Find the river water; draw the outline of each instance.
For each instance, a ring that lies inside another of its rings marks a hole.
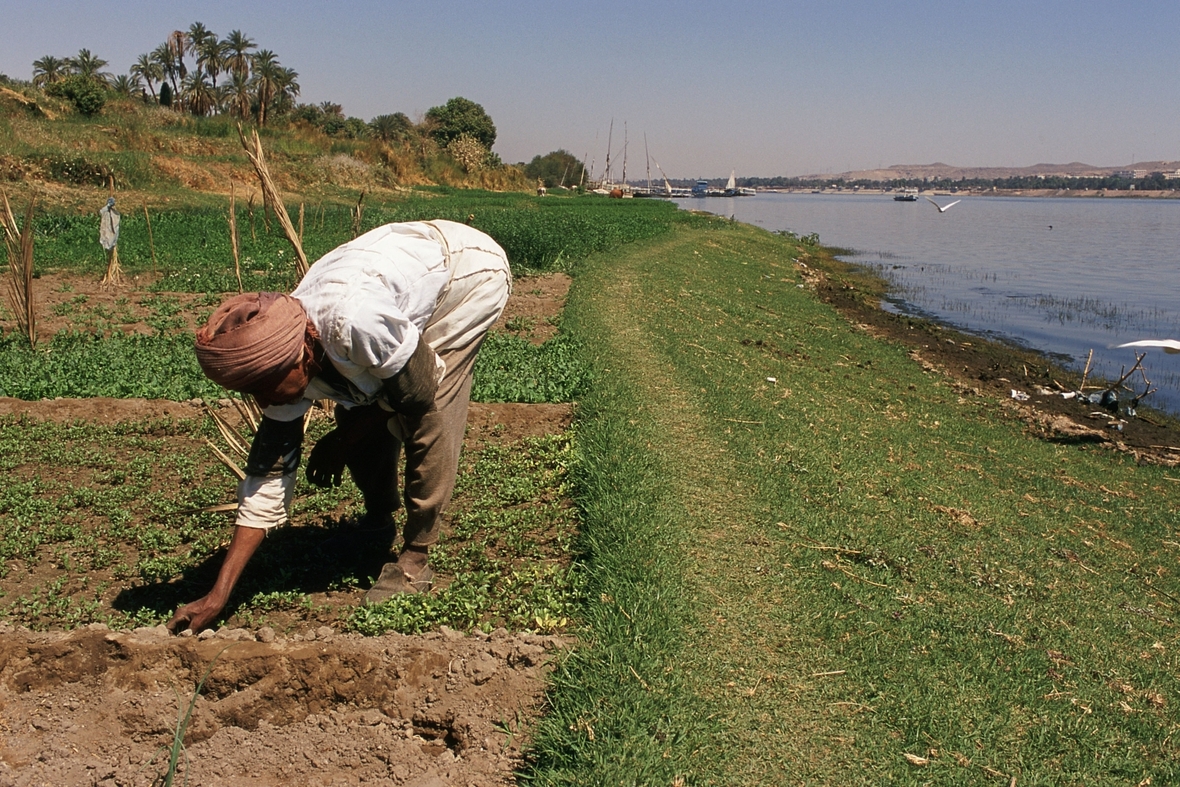
[[[1039,350],[1080,374],[1092,349],[1092,370],[1111,380],[1135,363],[1134,351],[1112,346],[1137,339],[1180,337],[1180,199],[966,197],[942,214],[924,198],[912,203],[894,201],[890,195],[766,194],[751,197],[678,199],[680,207],[712,212],[773,231],[790,230],[801,236],[817,233],[822,244],[847,250],[839,258],[875,270],[892,285],[884,307],[896,311],[930,318],[969,332]],[[1143,363],[1148,379],[1158,390],[1143,403],[1180,415],[1180,357],[1152,348]],[[1139,373],[1127,381],[1138,392],[1145,388]],[[938,204],[945,205],[959,196],[937,196]]]

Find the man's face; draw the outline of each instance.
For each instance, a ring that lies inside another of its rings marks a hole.
[[[269,383],[258,388],[247,392],[255,398],[261,407],[265,407],[295,403],[301,398],[314,373],[311,367],[311,353],[305,348],[299,362],[288,371],[286,375],[273,384]]]

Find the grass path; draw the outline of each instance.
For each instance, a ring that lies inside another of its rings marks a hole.
[[[1177,561],[1180,549],[1173,512],[1180,492],[1170,473],[1105,452],[1029,439],[998,402],[976,397],[908,358],[904,351],[858,332],[809,294],[796,264],[809,251],[753,228],[714,221],[709,229],[686,229],[589,261],[577,274],[566,324],[588,346],[598,383],[582,405],[580,492],[590,598],[589,641],[558,670],[550,713],[537,735],[535,783],[632,784],[1012,784],[1163,784],[1180,776],[1172,734],[1177,728]]]

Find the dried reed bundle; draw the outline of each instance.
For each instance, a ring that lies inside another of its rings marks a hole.
[[[231,179],[231,200],[228,217],[229,223],[231,244],[234,261],[235,274],[239,290],[239,293],[243,292],[243,287],[240,269],[239,240],[236,219],[236,201],[235,186]]]
[[[358,199],[357,206],[352,210],[353,220],[351,229],[353,238],[355,238],[359,235],[363,212],[363,204],[366,192],[362,191]]]
[[[31,199],[27,209],[23,228],[18,227],[6,195],[1,193],[3,197],[3,213],[0,217],[2,221],[10,275],[7,289],[10,303],[20,330],[28,339],[31,347],[36,343],[36,323],[34,307],[33,278],[33,220],[35,199]]]
[[[264,204],[268,204],[273,209],[286,237],[295,252],[297,270],[301,277],[307,273],[309,266],[301,244],[285,208],[283,201],[269,173],[266,163],[260,139],[256,130],[252,130],[252,139],[248,142],[239,124],[238,131],[240,140],[260,180],[264,197]]]
[[[106,272],[100,281],[101,286],[121,286],[124,282],[124,278],[118,256],[117,246],[110,249],[107,253],[107,259],[108,263]]]

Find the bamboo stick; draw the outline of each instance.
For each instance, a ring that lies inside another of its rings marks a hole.
[[[268,205],[275,210],[276,217],[295,253],[296,259],[296,269],[301,277],[307,273],[309,266],[300,241],[287,213],[281,197],[269,173],[260,139],[256,130],[252,130],[252,140],[248,142],[239,124],[238,131],[240,140],[261,181],[264,198],[264,206]]]
[[[235,275],[239,290],[239,294],[243,292],[243,285],[241,276],[238,233],[236,221],[236,198],[234,182],[231,180],[231,200],[229,212],[229,219],[231,246],[233,255]]]
[[[152,273],[154,278],[156,271],[157,262],[156,253],[154,247],[154,241],[150,218],[145,200],[143,200],[143,207],[149,240],[149,245],[152,263]]]

